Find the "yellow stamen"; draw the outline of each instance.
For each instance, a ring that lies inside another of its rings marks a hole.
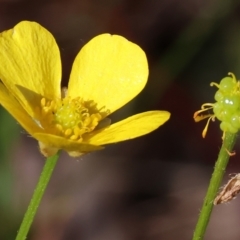
[[[199,114],[208,110],[213,109],[213,104],[211,103],[206,103],[201,106],[201,110],[199,110],[195,112],[193,117],[195,122],[198,122],[206,118],[213,116],[213,114],[199,115]]]
[[[201,121],[202,120],[213,116],[213,114],[208,114],[206,115],[198,115],[194,116],[194,121],[197,122]],[[195,115],[197,113],[196,111]]]
[[[215,118],[215,115],[213,114],[198,115],[201,113],[207,111],[214,108],[213,107],[214,104],[210,103],[206,103],[201,106],[201,110],[199,110],[195,112],[193,117],[195,122],[198,122],[204,119],[208,118],[207,123],[202,133],[202,137],[205,138],[208,128],[211,118],[214,122]]]
[[[209,118],[205,127],[202,133],[202,136],[204,139],[207,133],[208,128],[211,118],[213,122],[215,120],[215,116],[213,115],[210,117]]]
[[[201,109],[203,109],[207,110],[213,108],[213,105],[215,104],[211,103],[204,103],[203,105],[202,103]]]

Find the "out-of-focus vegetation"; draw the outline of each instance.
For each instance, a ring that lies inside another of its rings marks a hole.
[[[152,134],[131,141],[109,146],[104,150],[74,160],[63,154],[57,166],[30,233],[29,239],[34,240],[43,239],[50,240],[79,239],[83,240],[168,239],[191,239],[201,205],[221,142],[221,133],[218,122],[211,123],[206,139],[201,139],[201,133],[205,123],[193,123],[193,114],[203,102],[212,102],[215,90],[208,85],[213,81],[218,82],[231,71],[240,79],[240,26],[239,1],[186,1],[172,0],[156,1],[152,0],[128,1],[121,0],[109,1],[84,0],[80,1],[73,0],[47,1],[14,0],[16,1],[0,1],[0,32],[10,28],[20,21],[25,20],[37,21],[53,33],[60,47],[63,65],[63,86],[66,86],[73,61],[80,48],[89,40],[98,34],[106,32],[122,35],[141,46],[146,52],[149,62],[150,75],[148,84],[142,93],[133,101],[112,116],[112,122],[135,113],[155,109],[164,109],[171,112],[171,120]],[[0,239],[13,239],[29,201],[45,160],[39,153],[37,142],[28,136],[2,108],[0,115]],[[223,205],[215,208],[205,239],[238,239],[240,235],[238,223],[239,219],[238,209],[239,199],[227,206]],[[238,154],[240,150],[237,143],[236,149],[237,155],[230,160],[228,172],[233,173],[239,172]]]

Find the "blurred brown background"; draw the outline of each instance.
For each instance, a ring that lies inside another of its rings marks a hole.
[[[169,0],[156,1],[152,0],[48,0],[42,1],[22,0],[0,0],[0,31],[6,30],[23,20],[37,21],[50,31],[55,37],[60,49],[63,63],[63,85],[66,86],[72,63],[80,48],[93,37],[101,33],[119,34],[140,45],[146,52],[149,62],[150,74],[147,86],[139,96],[112,116],[112,120],[116,121],[140,112],[157,109],[171,111],[171,120],[156,131],[146,136],[133,140],[108,146],[105,150],[93,153],[77,159],[69,158],[66,153],[62,154],[40,207],[28,238],[30,240],[150,240],[191,239],[200,209],[221,143],[221,133],[218,122],[211,123],[206,139],[200,137],[206,122],[194,123],[192,116],[202,103],[212,102],[216,90],[208,85],[213,81],[218,82],[231,71],[240,79],[240,1],[210,0],[195,0],[191,1]],[[32,194],[45,160],[39,153],[36,141],[28,136],[8,114],[4,109],[0,109],[0,239],[14,239],[19,226]],[[240,198],[230,203],[215,207],[206,235],[207,240],[240,239]],[[225,178],[225,183],[229,173],[240,173],[239,156],[240,149],[238,142],[235,148],[237,155],[231,158]]]

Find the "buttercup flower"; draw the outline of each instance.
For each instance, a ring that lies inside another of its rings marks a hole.
[[[28,133],[38,140],[41,152],[46,156],[54,155],[60,148],[66,151],[72,156],[78,156],[82,154],[103,148],[104,145],[134,138],[148,133],[157,128],[170,118],[170,114],[165,111],[151,111],[138,114],[111,125],[108,116],[134,98],[144,87],[147,81],[148,73],[148,66],[145,54],[140,47],[120,36],[107,34],[103,34],[94,38],[85,45],[78,54],[72,66],[68,87],[61,90],[61,62],[59,49],[52,34],[36,22],[23,21],[16,25],[13,29],[3,32],[0,36],[0,103],[22,126]]]

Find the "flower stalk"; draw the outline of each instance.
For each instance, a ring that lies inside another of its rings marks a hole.
[[[26,212],[23,220],[20,227],[17,235],[16,240],[25,240],[26,238],[34,218],[41,201],[42,197],[49,182],[50,178],[58,160],[59,156],[59,151],[58,153],[51,157],[47,158],[43,169],[37,185],[34,191],[34,193],[31,200]]]
[[[222,146],[219,153],[210,182],[205,198],[203,204],[198,220],[194,233],[192,240],[199,240],[204,239],[204,237],[209,221],[212,212],[213,206],[213,202],[219,189],[221,182],[225,172],[225,170],[229,160],[230,154],[236,141],[237,135],[238,134],[233,134],[228,132],[227,131],[223,140]]]

